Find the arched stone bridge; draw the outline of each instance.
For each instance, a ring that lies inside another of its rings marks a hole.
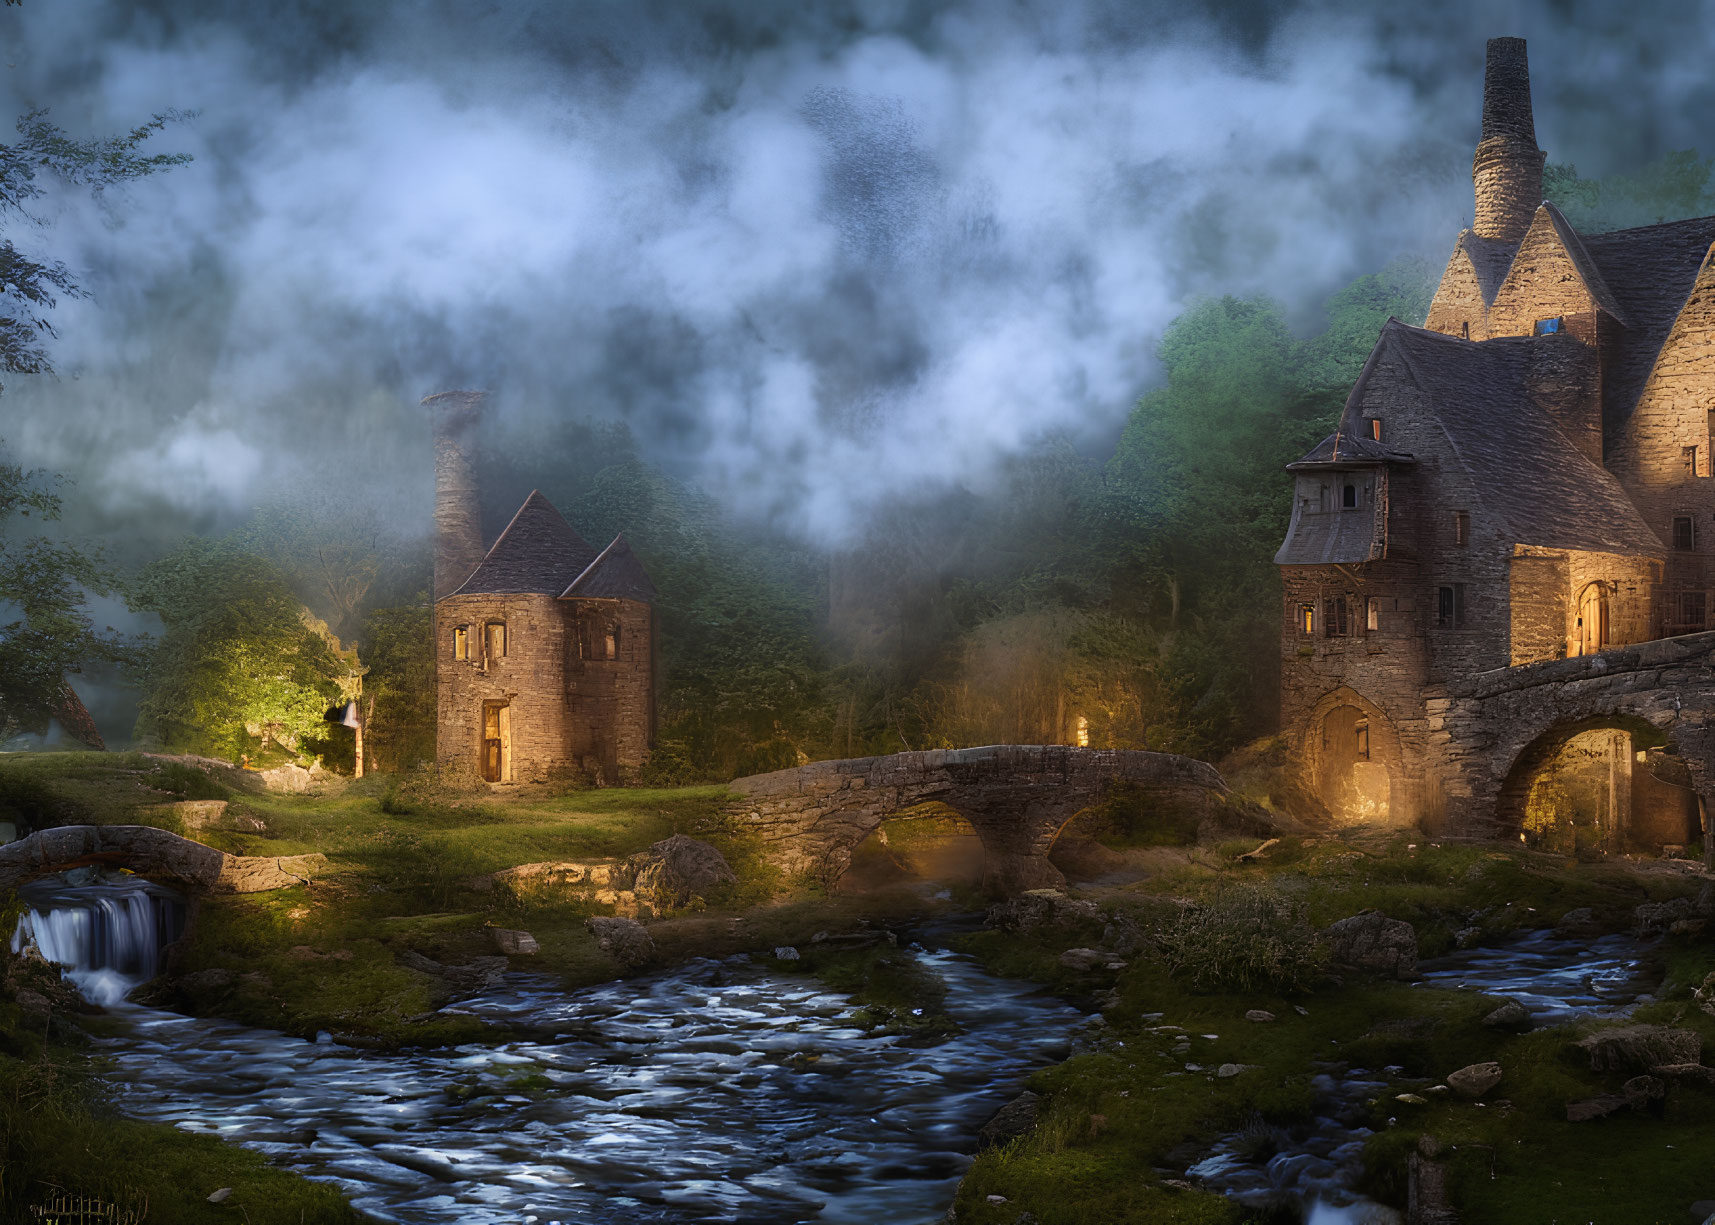
[[[813,875],[831,883],[847,870],[853,852],[886,818],[931,801],[947,806],[969,821],[985,850],[984,886],[1000,894],[1065,884],[1063,876],[1048,861],[1047,854],[1059,832],[1076,814],[1102,799],[1119,780],[1143,788],[1154,803],[1211,816],[1229,805],[1230,790],[1212,765],[1186,757],[1154,752],[1080,749],[1068,746],[991,746],[956,750],[909,752],[880,757],[831,761],[735,780],[730,788],[741,797],[728,814],[762,834],[776,863],[789,872]]]
[[[1429,759],[1441,765],[1439,781],[1446,833],[1480,837],[1512,834],[1499,811],[1503,789],[1526,753],[1561,729],[1608,720],[1641,720],[1663,734],[1686,768],[1706,817],[1715,793],[1715,631],[1609,649],[1598,654],[1500,669],[1461,678],[1432,693],[1427,704]]]
[[[86,866],[123,868],[143,876],[169,878],[196,889],[229,893],[260,892],[302,884],[326,869],[327,858],[319,853],[282,857],[233,855],[155,827],[132,825],[75,825],[43,829],[0,848],[0,889],[16,887],[43,875]]]

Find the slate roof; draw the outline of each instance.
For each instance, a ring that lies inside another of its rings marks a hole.
[[[544,594],[557,596],[597,558],[594,548],[581,538],[539,491],[533,491],[472,573],[452,594]]]
[[[1703,260],[1715,238],[1715,216],[1587,236],[1583,243],[1624,314],[1625,331],[1613,359],[1604,362],[1604,418],[1610,432],[1623,425],[1637,402],[1662,347],[1687,300]]]
[[[623,599],[652,603],[658,594],[645,569],[622,533],[561,592],[561,598]]]
[[[1389,463],[1415,464],[1414,456],[1394,450],[1358,431],[1354,433],[1341,429],[1326,437],[1301,459],[1287,466],[1289,471],[1326,466],[1331,467],[1346,465],[1375,465]]]
[[[1389,320],[1378,341],[1378,352],[1386,348],[1400,357],[1414,382],[1426,395],[1456,457],[1473,477],[1484,511],[1497,517],[1514,543],[1625,554],[1664,555],[1665,550],[1613,475],[1579,451],[1546,413],[1532,403],[1527,386],[1530,348],[1538,342],[1529,336],[1472,342]],[[1355,388],[1343,427],[1357,425],[1358,394]]]

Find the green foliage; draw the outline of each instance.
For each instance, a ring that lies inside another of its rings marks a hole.
[[[62,478],[0,460],[0,594],[0,649],[0,743],[20,734],[45,732],[63,700],[67,676],[96,663],[133,667],[140,657],[141,643],[111,630],[97,630],[86,610],[87,594],[111,594],[116,582],[101,555],[44,534],[40,525],[60,518]]]
[[[1323,961],[1314,932],[1305,921],[1302,909],[1274,888],[1250,882],[1228,886],[1205,903],[1188,906],[1158,933],[1157,941],[1165,966],[1195,990],[1241,992],[1265,990],[1280,993],[1305,992],[1322,973]]]
[[[158,614],[167,628],[146,665],[144,697],[137,724],[137,738],[169,749],[235,759],[279,750],[295,755],[306,742],[326,734],[325,715],[353,670],[310,621],[276,570],[266,562],[226,543],[193,540],[142,570],[134,589],[138,607]]]
[[[1707,215],[1715,211],[1715,187],[1710,181],[1713,160],[1699,156],[1695,150],[1670,152],[1631,175],[1617,173],[1594,179],[1582,179],[1571,164],[1550,164],[1544,168],[1543,195],[1561,209],[1574,228],[1587,235]]]
[[[368,708],[366,748],[382,771],[398,772],[435,759],[436,725],[435,661],[433,656],[432,611],[424,592],[415,604],[373,610],[364,620],[360,651],[367,666],[364,682],[364,700]]]

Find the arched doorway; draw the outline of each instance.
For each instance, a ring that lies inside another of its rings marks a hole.
[[[1607,584],[1601,581],[1593,581],[1585,586],[1579,596],[1575,643],[1577,655],[1594,654],[1604,649],[1609,644],[1609,605]]]
[[[1336,819],[1354,823],[1388,823],[1393,809],[1392,765],[1397,764],[1397,740],[1385,716],[1353,701],[1341,701],[1327,708],[1311,729],[1316,768],[1314,773],[1317,792]]]
[[[1566,854],[1603,855],[1634,851],[1657,853],[1665,845],[1684,845],[1700,837],[1699,810],[1689,771],[1666,736],[1644,720],[1623,715],[1558,724],[1537,738],[1519,755],[1505,781],[1496,807],[1504,828],[1516,830],[1520,840],[1537,849]]]

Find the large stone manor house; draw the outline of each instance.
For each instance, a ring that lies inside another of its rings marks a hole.
[[[1336,432],[1291,466],[1295,496],[1288,534],[1276,557],[1284,582],[1282,728],[1307,786],[1344,818],[1441,829],[1450,785],[1463,767],[1441,725],[1450,686],[1471,688],[1472,678],[1709,629],[1715,576],[1715,216],[1600,234],[1580,234],[1542,194],[1544,155],[1536,143],[1524,40],[1503,37],[1488,42],[1480,136],[1474,157],[1475,222],[1458,236],[1423,327],[1389,321],[1350,394]],[[1595,730],[1588,761],[1610,788],[1608,849],[1685,842],[1697,836],[1697,795],[1665,749],[1614,718]],[[1498,781],[1500,806],[1521,818],[1527,780]],[[1565,737],[1536,751],[1537,764],[1565,748]]]
[[[472,454],[481,422],[483,392],[450,391],[423,400],[433,415],[436,455],[434,633],[437,697],[437,764],[441,774],[500,786],[582,776],[612,783],[629,779],[647,760],[655,722],[655,588],[622,533],[599,552],[585,541],[539,492],[532,492],[499,535],[485,544]]]

